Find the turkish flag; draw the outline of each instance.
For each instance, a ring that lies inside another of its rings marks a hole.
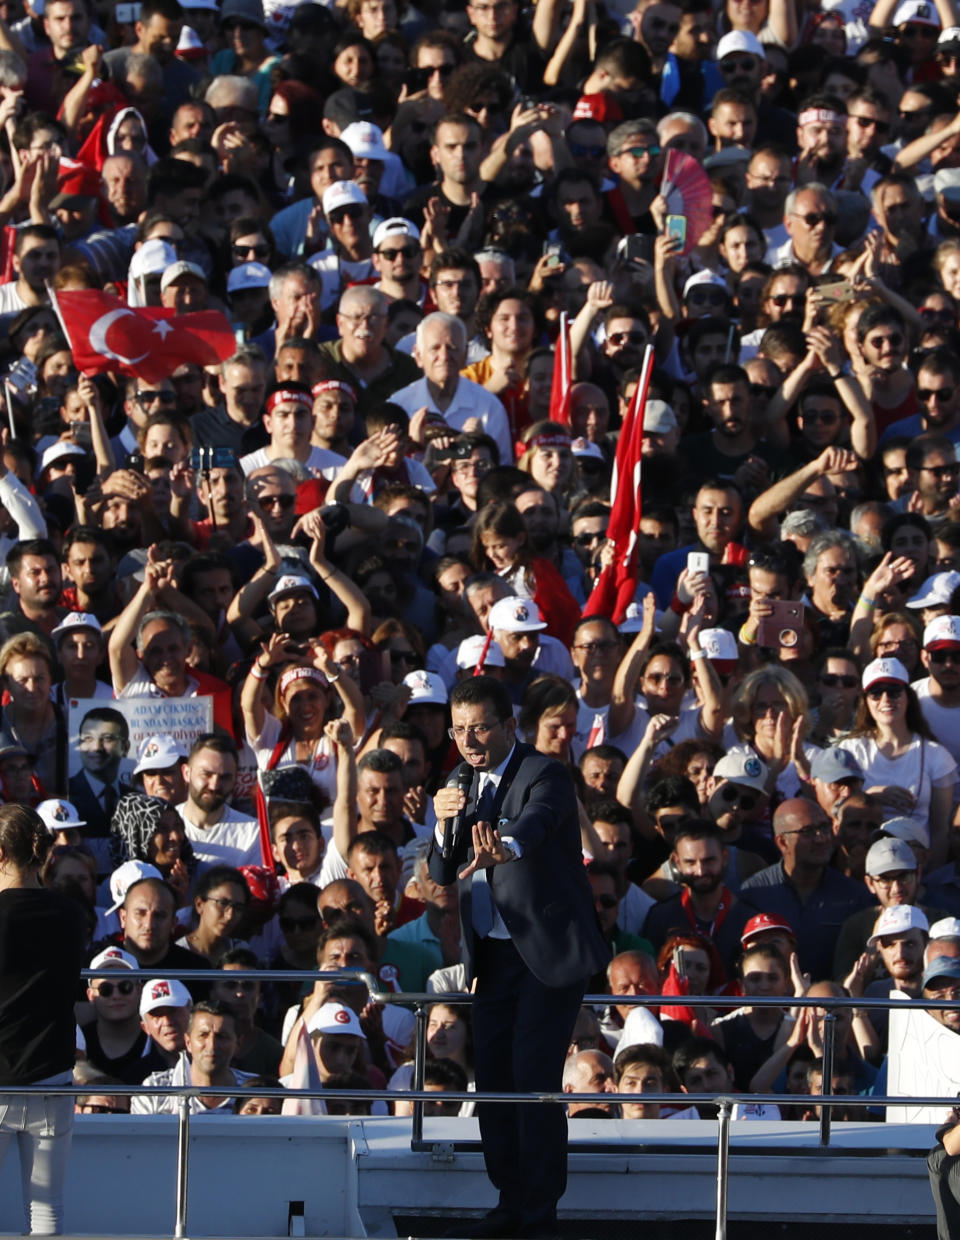
[[[220,311],[206,311],[177,315],[174,310],[156,307],[131,307],[115,296],[95,290],[77,290],[51,294],[69,340],[77,367],[86,375],[116,372],[137,376],[148,383],[159,383],[185,362],[193,362],[203,366],[220,364],[236,353],[236,341],[228,319]]]
[[[572,378],[570,325],[567,313],[563,311],[560,316],[560,328],[555,350],[548,418],[551,422],[567,426],[571,424],[570,404],[571,400]]]

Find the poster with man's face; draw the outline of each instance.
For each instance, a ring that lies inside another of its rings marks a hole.
[[[198,736],[213,730],[213,699],[208,696],[177,698],[74,699],[69,702],[69,773],[71,777],[83,771],[103,784],[130,784],[142,741],[151,736],[165,734],[179,742],[183,753],[187,753]]]

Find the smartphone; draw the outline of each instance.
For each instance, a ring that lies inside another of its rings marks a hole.
[[[846,280],[840,280],[816,286],[816,291],[822,299],[830,303],[834,303],[845,299],[851,295],[852,289],[850,282]]]
[[[687,222],[686,217],[681,215],[668,215],[666,218],[666,236],[677,239],[682,247],[686,245]]]
[[[420,68],[412,68],[408,69],[404,79],[409,93],[416,94],[426,90],[428,86],[431,73],[431,70]]]
[[[689,552],[686,565],[688,574],[708,574],[710,568],[709,553],[705,552]]]
[[[559,266],[562,261],[563,250],[561,245],[547,242],[543,244],[542,253],[546,260],[546,266],[552,268]]]
[[[114,13],[117,24],[133,24],[139,20],[141,7],[140,3],[118,3],[115,7]]]
[[[791,649],[799,645],[801,631],[803,627],[804,605],[799,602],[773,600],[769,603],[773,610],[771,615],[760,620],[758,627],[757,643],[760,647]]]
[[[144,458],[141,452],[136,452],[128,454],[126,464],[127,469],[140,474],[144,473]]]
[[[683,956],[683,950],[678,946],[673,949],[672,957],[672,961],[677,977],[682,979],[686,977]]]
[[[652,254],[652,239],[640,234],[630,234],[622,240],[620,244],[622,248],[622,256],[626,262],[649,262]]]

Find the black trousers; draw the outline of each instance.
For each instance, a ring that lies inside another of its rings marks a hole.
[[[960,1240],[960,1156],[950,1156],[943,1147],[939,1145],[930,1152],[927,1161],[931,1188],[937,1215],[937,1230],[938,1240]]]
[[[473,1007],[473,1036],[476,1086],[479,1091],[561,1091],[564,1062],[587,981],[563,988],[547,987],[530,972],[510,940],[488,939],[476,940],[477,987]],[[522,1215],[525,1223],[549,1222],[555,1218],[557,1203],[565,1191],[567,1170],[567,1120],[562,1104],[537,1104],[478,1103],[477,1109],[487,1173],[500,1195],[500,1206]]]

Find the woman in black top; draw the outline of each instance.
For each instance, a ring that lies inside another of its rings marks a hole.
[[[75,1050],[74,1000],[84,959],[86,931],[82,911],[72,899],[41,886],[39,873],[52,839],[39,816],[31,809],[15,804],[0,805],[0,1163],[16,1137],[19,1149],[27,1231],[34,1236],[62,1233],[63,1190],[73,1122],[73,1098],[45,1096],[39,1087],[35,1097],[3,1095],[4,1086],[71,1084]]]

